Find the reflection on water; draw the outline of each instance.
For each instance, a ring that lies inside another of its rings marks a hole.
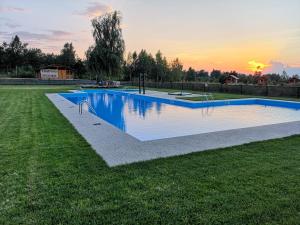
[[[147,115],[147,112],[154,110],[158,115],[162,108],[162,104],[157,102],[151,102],[140,99],[133,99],[132,97],[114,94],[106,93],[90,93],[86,95],[79,97],[68,97],[69,100],[77,104],[84,99],[87,99],[88,101],[95,110],[98,116],[117,127],[122,130],[126,132],[125,111],[138,117],[138,118],[145,119]]]
[[[188,135],[250,127],[295,121],[300,121],[300,111],[294,110],[293,109],[259,105],[229,105],[218,107],[190,108],[167,104],[141,98],[136,98],[129,95],[106,93],[89,93],[85,95],[76,96],[72,95],[67,97],[72,102],[77,103],[86,98],[95,110],[98,116],[125,132],[143,141]]]

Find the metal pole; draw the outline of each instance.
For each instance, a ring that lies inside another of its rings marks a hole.
[[[145,96],[145,72],[143,75],[143,93]]]
[[[182,77],[181,86],[181,95],[183,95],[183,79]]]
[[[141,94],[141,74],[139,74],[139,94]]]

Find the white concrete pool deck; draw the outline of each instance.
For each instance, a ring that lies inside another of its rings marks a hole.
[[[199,94],[191,93],[188,95],[183,96],[177,95],[172,95],[168,94],[168,92],[155,91],[151,90],[147,90],[146,93],[147,97],[148,96],[154,97],[167,99],[174,100],[179,100],[187,102],[194,102],[195,104],[195,101],[193,101],[181,99],[179,98],[186,97],[199,97],[203,96],[208,93]],[[79,93],[83,91],[77,90],[70,90],[72,92],[77,93]],[[115,91],[118,91],[118,89],[115,89]],[[184,93],[186,93],[185,91]]]
[[[200,134],[194,135],[171,138],[149,141],[141,141],[125,133],[98,117],[86,111],[81,116],[78,111],[78,106],[74,104],[58,94],[46,94],[49,99],[70,122],[75,128],[86,140],[99,155],[104,159],[108,166],[115,166],[160,158],[182,155],[190,153],[240,145],[248,143],[286,137],[293,135],[300,134],[300,121],[255,127]],[[166,92],[148,91],[146,95],[165,98],[176,98],[176,96],[169,96]]]

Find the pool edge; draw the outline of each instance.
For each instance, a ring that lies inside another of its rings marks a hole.
[[[300,134],[300,121],[254,127],[208,133],[163,139],[142,142],[127,134],[105,121],[89,112],[85,112],[83,116],[78,115],[78,106],[58,94],[45,94],[48,98],[58,109],[62,114],[74,127],[101,157],[104,159],[108,166],[116,166],[161,158],[188,154],[190,153],[229,147],[260,141],[286,137],[294,135]],[[100,122],[101,126],[95,126],[95,124]]]

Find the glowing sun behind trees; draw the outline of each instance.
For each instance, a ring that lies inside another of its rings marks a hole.
[[[254,60],[253,60],[248,62],[249,68],[252,72],[257,73],[262,73],[264,69],[265,69],[270,66],[259,62],[257,62]]]

